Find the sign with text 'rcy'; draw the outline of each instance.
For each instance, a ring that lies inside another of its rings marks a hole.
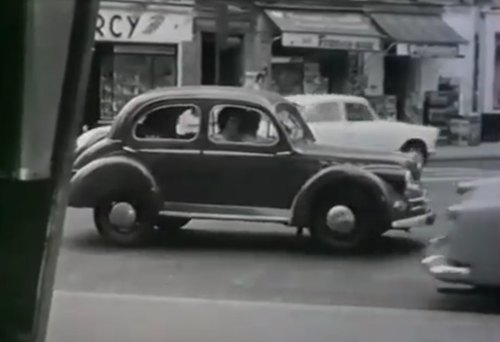
[[[131,9],[113,8],[101,8],[99,11],[96,24],[95,37],[96,41],[128,42],[145,43],[176,43],[192,40],[193,16],[190,10],[183,10],[176,8],[169,10],[163,9],[160,11],[139,11]]]

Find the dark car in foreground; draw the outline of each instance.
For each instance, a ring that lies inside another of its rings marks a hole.
[[[408,230],[413,227],[433,223],[434,217],[420,183],[418,169],[413,161],[401,153],[384,153],[319,145],[294,105],[275,93],[228,87],[180,87],[153,91],[134,98],[120,112],[106,135],[80,152],[74,163],[69,205],[78,208],[93,208],[96,227],[105,239],[123,246],[139,245],[151,239],[157,230],[177,230],[193,219],[207,219],[278,223],[301,229],[306,227],[317,241],[333,249],[350,250],[365,246],[390,229]]]

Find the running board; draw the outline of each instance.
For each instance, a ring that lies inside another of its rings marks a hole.
[[[288,225],[290,220],[290,210],[270,208],[262,208],[239,206],[207,205],[184,203],[178,203],[166,202],[163,209],[159,215],[205,220],[245,221],[246,222],[273,223]]]

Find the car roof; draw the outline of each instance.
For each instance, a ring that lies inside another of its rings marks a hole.
[[[342,102],[349,102],[366,103],[367,100],[364,98],[359,96],[340,94],[303,94],[301,95],[296,95],[286,96],[285,98],[290,101],[303,105],[307,105],[333,101]]]
[[[266,106],[273,106],[278,103],[287,102],[287,100],[279,94],[263,90],[257,90],[240,87],[228,86],[182,86],[180,87],[173,87],[157,88],[140,95],[136,98],[138,102],[147,102],[151,100],[161,99],[165,100],[179,98],[215,99],[231,99],[247,101],[257,105]]]

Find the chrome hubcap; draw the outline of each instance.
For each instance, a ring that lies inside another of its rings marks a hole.
[[[132,205],[126,202],[117,202],[119,203],[114,203],[109,213],[109,220],[111,224],[125,230],[129,230],[135,225],[137,217],[136,211]]]
[[[327,213],[326,221],[328,228],[332,231],[336,233],[347,234],[351,233],[355,227],[355,218],[354,214],[351,209],[342,205],[338,205],[331,208]]]

